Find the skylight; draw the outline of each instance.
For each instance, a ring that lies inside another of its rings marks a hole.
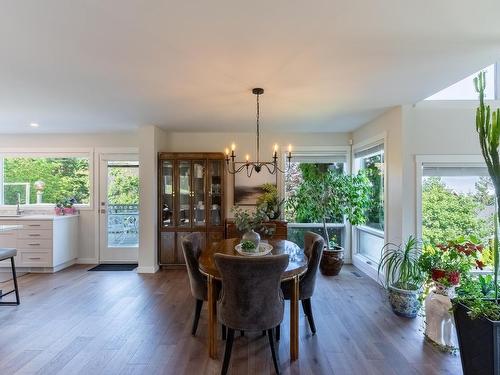
[[[477,100],[478,95],[474,88],[473,79],[477,76],[478,72],[473,74],[425,99],[426,100]],[[493,64],[481,70],[486,72],[486,82],[485,99],[490,100],[495,100],[495,64]]]

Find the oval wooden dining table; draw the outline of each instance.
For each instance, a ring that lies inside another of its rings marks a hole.
[[[298,359],[299,353],[299,278],[307,269],[308,260],[302,249],[296,244],[290,241],[282,240],[271,240],[267,241],[273,246],[272,254],[276,255],[281,254],[289,254],[289,263],[282,277],[282,281],[290,280],[292,284],[292,289],[290,305],[290,359],[293,361]],[[203,250],[199,259],[199,270],[208,277],[208,323],[209,357],[215,359],[217,358],[217,297],[214,281],[221,278],[214,259],[214,254],[219,253],[231,255],[239,255],[234,247],[241,241],[235,238],[233,239],[228,239],[215,243]]]

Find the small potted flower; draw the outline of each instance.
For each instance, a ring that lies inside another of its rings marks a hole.
[[[56,215],[71,215],[76,213],[76,210],[73,205],[77,203],[76,199],[73,197],[61,200],[56,203],[55,210]]]

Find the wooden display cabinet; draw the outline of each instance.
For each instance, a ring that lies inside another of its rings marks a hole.
[[[194,232],[203,233],[204,245],[219,241],[224,238],[225,208],[225,174],[224,170],[225,162],[223,153],[159,153],[158,168],[158,221],[159,234],[158,243],[159,254],[158,258],[160,266],[176,266],[185,264],[182,249],[182,240],[184,236]]]

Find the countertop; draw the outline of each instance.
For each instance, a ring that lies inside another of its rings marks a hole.
[[[49,221],[58,220],[63,220],[73,218],[75,218],[79,216],[78,214],[73,215],[69,215],[39,214],[30,214],[19,216],[1,216],[1,213],[0,216],[0,222],[3,221],[26,221],[51,220]]]

